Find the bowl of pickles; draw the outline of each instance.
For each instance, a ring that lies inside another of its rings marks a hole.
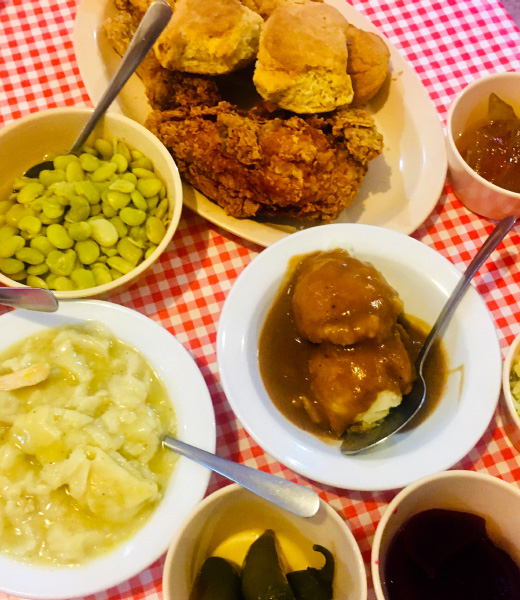
[[[0,131],[0,284],[13,287],[28,286],[52,290],[59,299],[103,297],[127,287],[157,261],[172,239],[178,224],[182,208],[182,185],[175,162],[161,142],[143,126],[129,118],[115,113],[107,113],[78,153],[67,153],[92,111],[87,108],[58,108],[35,113],[14,121]],[[24,175],[28,169],[43,160],[52,160],[52,166],[31,177]]]
[[[209,495],[191,513],[178,531],[167,553],[163,575],[163,592],[165,600],[257,600],[262,597],[277,600],[305,600],[312,597],[318,600],[367,600],[366,572],[360,550],[347,524],[332,507],[322,500],[317,514],[310,518],[296,517],[233,483]]]

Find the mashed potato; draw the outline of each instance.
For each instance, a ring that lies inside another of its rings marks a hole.
[[[133,535],[146,521],[162,497],[176,460],[175,455],[161,447],[161,437],[166,431],[175,434],[175,414],[164,386],[140,353],[115,339],[109,330],[97,323],[45,330],[18,343],[0,356],[0,376],[25,369],[36,363],[49,364],[48,376],[36,385],[0,392],[0,550],[17,559],[55,565],[77,565],[110,550]]]

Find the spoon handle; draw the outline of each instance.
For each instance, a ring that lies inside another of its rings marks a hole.
[[[25,287],[21,288],[0,288],[0,304],[16,308],[45,312],[55,312],[58,308],[58,302],[54,294],[48,290],[37,288],[30,288]]]
[[[310,489],[262,471],[220,457],[175,439],[169,436],[164,436],[162,444],[166,447],[220,474],[280,507],[300,517],[310,517],[316,514],[319,508],[319,496]]]
[[[484,243],[470,263],[462,277],[457,284],[437,319],[422,347],[416,362],[418,369],[421,365],[431,346],[438,336],[441,335],[453,312],[463,296],[472,279],[476,273],[489,256],[502,240],[514,226],[517,221],[517,217],[513,216],[509,216],[500,221]]]
[[[117,70],[104,93],[78,137],[69,150],[69,154],[81,148],[99,120],[109,107],[124,85],[144,58],[168,23],[172,14],[172,10],[169,4],[164,0],[156,0],[149,7],[139,25],[121,61]]]

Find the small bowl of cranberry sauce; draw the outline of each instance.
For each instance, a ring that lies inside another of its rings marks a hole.
[[[377,527],[372,549],[371,570],[377,600],[446,600],[454,598],[458,600],[518,600],[520,596],[520,488],[486,473],[452,470],[429,476],[404,488],[391,501]]]
[[[490,219],[500,219],[511,215],[520,216],[520,73],[508,72],[486,76],[467,85],[455,99],[449,110],[447,120],[447,148],[450,180],[454,194],[470,211]]]

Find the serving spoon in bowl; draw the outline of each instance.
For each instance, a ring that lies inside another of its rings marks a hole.
[[[318,494],[308,488],[273,475],[223,458],[166,435],[162,441],[163,446],[180,454],[222,475],[254,493],[299,517],[313,517],[319,509],[320,501]]]
[[[116,71],[94,110],[78,136],[66,154],[72,154],[81,148],[98,122],[110,106],[117,95],[145,57],[170,20],[173,10],[166,0],[155,0],[148,8],[139,25]],[[54,169],[53,160],[46,160],[30,167],[25,173],[25,177],[37,178],[42,170]]]
[[[517,222],[517,217],[511,216],[501,220],[486,240],[471,262],[449,297],[424,343],[415,362],[417,377],[410,392],[404,396],[401,403],[396,407],[390,409],[389,413],[380,423],[365,431],[347,430],[343,437],[340,451],[345,455],[353,455],[379,444],[400,430],[413,419],[423,404],[427,395],[427,388],[423,373],[423,368],[432,345],[443,332],[456,308],[475,274],[502,240]]]

